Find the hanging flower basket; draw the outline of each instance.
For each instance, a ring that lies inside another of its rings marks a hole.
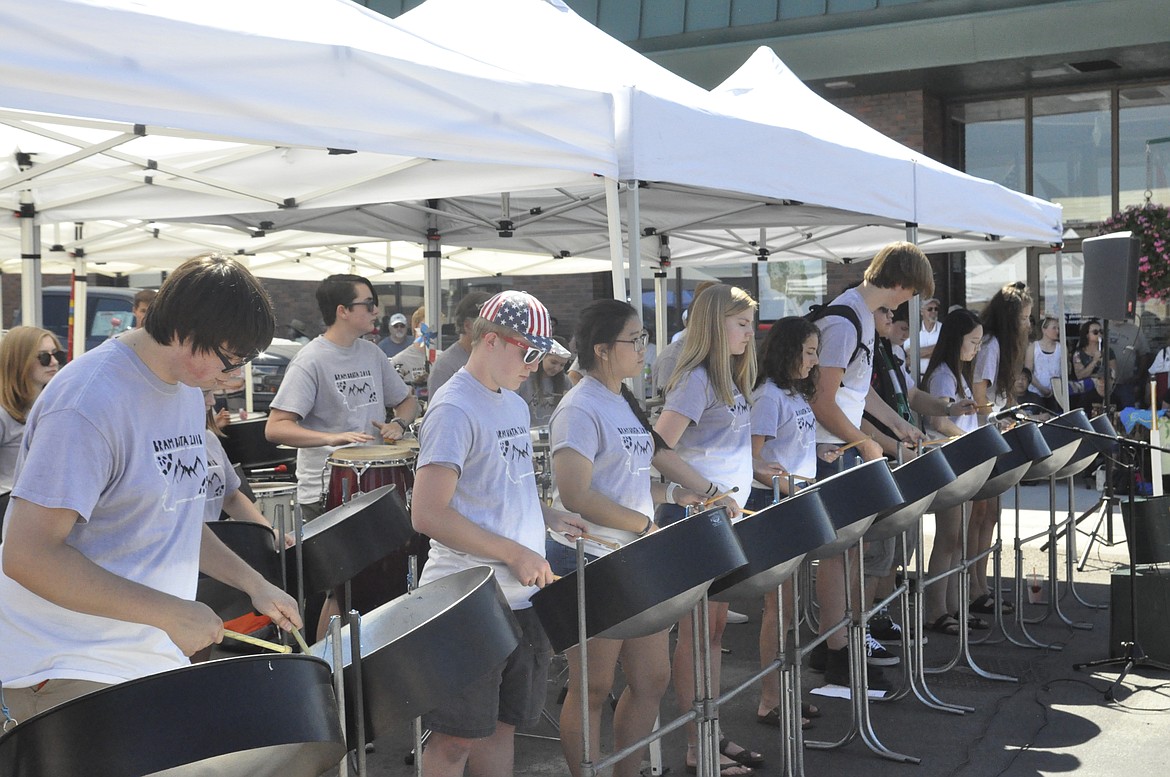
[[[1163,205],[1147,203],[1129,207],[1107,219],[1102,225],[1099,235],[1123,231],[1132,231],[1141,241],[1139,260],[1139,297],[1143,302],[1152,299],[1170,300],[1170,211]]]

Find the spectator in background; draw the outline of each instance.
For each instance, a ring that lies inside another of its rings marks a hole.
[[[1143,333],[1138,325],[1129,321],[1116,321],[1110,320],[1108,328],[1109,349],[1116,357],[1116,379],[1113,391],[1113,401],[1120,407],[1126,407],[1138,404],[1137,399],[1149,392],[1140,385],[1139,378],[1143,378],[1150,360],[1149,346]]]
[[[428,395],[434,397],[436,391],[467,363],[471,350],[472,343],[471,328],[479,313],[479,308],[492,296],[484,292],[471,292],[463,297],[455,308],[454,323],[459,339],[443,351],[433,364],[427,384]]]
[[[925,374],[935,345],[939,337],[941,326],[939,322],[940,301],[933,297],[924,301],[921,306],[921,325],[919,339],[920,374]]]
[[[389,317],[388,328],[388,334],[377,343],[379,347],[390,359],[404,350],[412,343],[408,337],[409,332],[407,318],[401,313],[395,313]]]
[[[12,488],[16,461],[24,432],[25,422],[34,402],[49,381],[65,363],[66,356],[55,336],[47,330],[28,326],[17,326],[10,330],[0,342],[0,410],[0,474],[0,489],[8,491]]]
[[[562,337],[553,335],[552,339],[554,344],[549,352],[541,361],[541,366],[520,385],[518,392],[529,406],[531,427],[534,428],[548,425],[553,412],[564,395],[573,386],[566,373],[566,368],[572,355],[569,350],[567,341]]]
[[[134,316],[134,329],[140,329],[144,326],[145,318],[151,305],[158,293],[156,290],[149,289],[145,289],[136,293],[133,299],[133,305],[132,312]]]
[[[425,392],[430,366],[438,352],[433,351],[428,347],[423,330],[425,319],[425,307],[421,306],[412,313],[410,325],[415,339],[407,347],[390,359],[391,363],[406,383],[414,388],[417,394]]]

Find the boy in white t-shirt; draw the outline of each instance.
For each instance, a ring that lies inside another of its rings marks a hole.
[[[3,572],[0,576],[0,692],[10,719],[20,720],[95,689],[188,665],[187,656],[223,638],[223,622],[209,607],[194,600],[199,571],[248,593],[255,608],[286,630],[301,624],[295,600],[269,583],[219,541],[203,523],[207,464],[204,446],[205,411],[200,389],[217,389],[271,341],[275,323],[269,301],[258,281],[233,258],[206,254],[186,262],[169,276],[152,304],[145,326],[111,339],[67,365],[40,396],[29,417],[18,460],[16,480],[4,527]]]
[[[420,435],[420,450],[412,503],[412,519],[415,529],[431,538],[431,549],[419,582],[425,584],[473,566],[490,565],[523,632],[520,644],[504,663],[423,718],[432,735],[422,757],[424,775],[462,774],[468,762],[476,775],[507,777],[512,775],[515,729],[537,723],[542,707],[551,647],[527,599],[555,578],[544,555],[546,527],[575,537],[586,530],[578,517],[540,504],[533,470],[528,406],[516,391],[552,347],[548,313],[543,304],[526,292],[504,291],[485,301],[470,329],[470,352],[467,362],[433,395]]]

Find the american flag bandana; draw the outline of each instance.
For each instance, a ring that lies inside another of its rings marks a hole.
[[[549,313],[543,304],[533,296],[523,291],[508,290],[499,293],[492,297],[481,307],[479,316],[493,323],[512,329],[519,333],[536,348],[546,352],[552,349],[555,341],[551,339],[551,325]]]

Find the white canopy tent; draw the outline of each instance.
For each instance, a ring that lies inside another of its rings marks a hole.
[[[0,0],[0,205],[23,214],[22,223],[91,221],[104,218],[167,218],[273,208],[284,209],[560,186],[617,173],[611,96],[510,75],[426,42],[380,15],[345,0],[209,0],[194,4],[161,0]],[[29,227],[22,246],[25,311],[39,310],[38,231]]]

